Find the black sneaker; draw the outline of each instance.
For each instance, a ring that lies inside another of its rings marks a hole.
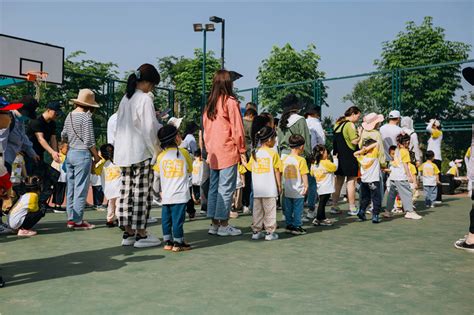
[[[365,210],[360,209],[357,214],[358,220],[358,221],[363,222],[361,221],[365,221],[367,220],[365,212]]]
[[[285,230],[286,233],[290,233],[291,234],[293,232],[294,228],[292,225],[288,225]]]
[[[301,227],[295,227],[291,232],[291,234],[296,235],[303,235],[307,233],[307,231]]]
[[[172,251],[175,252],[186,251],[191,250],[191,245],[188,244],[183,241],[184,242],[174,242],[174,247],[173,245]]]
[[[467,244],[465,240],[464,239],[460,239],[454,243],[454,246],[458,249],[462,249],[472,253],[474,253],[474,244]]]
[[[56,206],[52,208],[54,213],[65,213],[67,212],[66,209],[60,206]]]

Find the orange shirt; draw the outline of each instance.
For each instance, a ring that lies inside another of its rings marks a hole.
[[[240,154],[246,153],[245,144],[245,139],[242,119],[239,102],[234,97],[228,97],[225,102],[223,96],[217,103],[217,117],[213,120],[208,119],[206,111],[203,115],[204,139],[205,145],[208,155],[207,160],[211,169],[220,170],[237,164],[240,160]]]

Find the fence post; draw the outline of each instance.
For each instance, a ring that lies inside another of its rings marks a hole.
[[[174,90],[170,89],[168,89],[168,103],[169,107],[171,110],[172,116],[175,116],[175,111],[174,102],[175,104]]]

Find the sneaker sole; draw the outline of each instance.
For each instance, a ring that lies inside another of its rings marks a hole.
[[[95,226],[93,227],[72,227],[73,230],[91,230],[95,228]]]
[[[154,243],[138,244],[136,241],[133,246],[136,248],[144,248],[153,247],[157,247],[161,245],[161,241],[160,243]]]
[[[124,246],[133,246],[135,242],[135,241],[128,243],[129,242],[124,242],[122,241],[121,245]]]
[[[217,235],[222,237],[231,236],[239,236],[243,234],[241,233],[237,234],[233,234],[225,233],[227,234],[220,233],[222,234],[217,233]]]
[[[454,246],[455,248],[467,251],[468,252],[474,253],[474,249],[465,248],[457,245],[455,241]]]
[[[217,235],[218,233],[216,232],[212,232],[208,231],[208,234],[211,235]]]
[[[173,246],[164,246],[163,249],[167,251],[171,251],[173,248]]]
[[[179,252],[188,251],[192,249],[191,247],[183,247],[177,248],[173,247],[172,252]]]

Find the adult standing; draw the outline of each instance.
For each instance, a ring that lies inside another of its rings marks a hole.
[[[409,151],[414,153],[416,162],[416,167],[420,166],[422,162],[422,155],[421,151],[419,147],[419,141],[418,136],[414,129],[414,126],[412,118],[407,116],[405,116],[401,118],[401,124],[402,132],[410,136],[410,140]]]
[[[148,247],[159,246],[162,242],[155,236],[146,232],[146,224],[151,208],[152,187],[153,179],[152,162],[158,151],[158,141],[157,134],[159,127],[152,98],[148,93],[154,90],[155,86],[160,83],[160,76],[156,68],[150,64],[144,64],[128,77],[126,93],[119,104],[117,122],[117,129],[115,135],[114,163],[122,168],[122,184],[118,207],[119,215],[119,225],[125,229],[122,241],[122,246]]]
[[[430,137],[428,141],[427,151],[431,150],[435,154],[433,162],[437,165],[440,170],[441,170],[442,159],[441,148],[442,141],[443,137],[443,133],[441,130],[441,122],[435,119],[431,119],[427,125],[426,130],[430,133]],[[437,195],[436,199],[435,204],[442,204],[442,185],[438,183],[437,188]]]
[[[336,214],[341,212],[337,206],[343,184],[346,179],[347,181],[347,192],[349,204],[349,215],[357,215],[358,210],[355,204],[356,181],[358,174],[358,163],[354,155],[354,153],[357,149],[360,138],[355,125],[359,120],[361,113],[360,109],[355,106],[351,106],[345,111],[344,115],[337,120],[334,127],[333,152],[337,157],[338,161],[338,167],[335,173],[336,176],[335,191],[332,196],[333,204],[331,209],[331,213]]]
[[[67,115],[61,135],[64,140],[68,142],[68,151],[66,159],[67,177],[67,214],[68,218],[67,227],[73,229],[80,229],[89,230],[94,228],[95,226],[83,220],[84,210],[86,204],[86,200],[89,189],[92,157],[95,163],[99,162],[100,158],[97,153],[93,126],[92,115],[94,109],[99,107],[95,100],[95,95],[90,89],[81,89],[78,94],[78,98],[70,100],[75,105],[75,109]]]
[[[27,134],[33,145],[34,150],[40,158],[40,161],[35,165],[27,160],[27,168],[28,174],[39,176],[41,180],[41,191],[39,199],[40,209],[49,209],[47,204],[48,200],[52,194],[54,185],[57,181],[59,177],[59,172],[55,170],[48,164],[44,160],[44,153],[47,152],[55,162],[60,163],[60,155],[58,149],[56,134],[56,121],[58,116],[62,115],[61,105],[59,101],[54,101],[47,104],[46,109],[38,118],[31,121],[29,127]]]
[[[210,183],[208,196],[207,215],[212,221],[208,233],[212,235],[229,236],[241,235],[242,231],[228,224],[229,215],[231,208],[233,194],[236,187],[237,163],[246,161],[245,135],[239,103],[233,91],[233,83],[229,72],[225,70],[218,70],[214,76],[211,91],[203,114],[204,142],[207,152],[207,159],[210,169]]]
[[[252,148],[252,126],[254,122],[258,115],[256,108],[258,107],[253,103],[250,102],[246,104],[246,110],[244,114],[243,121],[244,132],[245,138],[246,152],[246,156],[247,160],[249,160]],[[245,184],[242,190],[242,202],[243,214],[249,214],[253,208],[252,187],[252,177],[251,172],[246,172],[244,175],[245,180]]]
[[[380,133],[381,133],[384,146],[385,157],[387,161],[391,160],[389,153],[389,148],[392,146],[397,146],[397,139],[396,141],[397,136],[401,134],[403,130],[399,126],[401,116],[399,110],[394,110],[389,113],[388,119],[388,123],[384,125],[380,128]]]
[[[107,122],[107,143],[112,144],[114,147],[115,141],[115,134],[117,126],[117,112],[115,112],[115,113],[111,115]]]

